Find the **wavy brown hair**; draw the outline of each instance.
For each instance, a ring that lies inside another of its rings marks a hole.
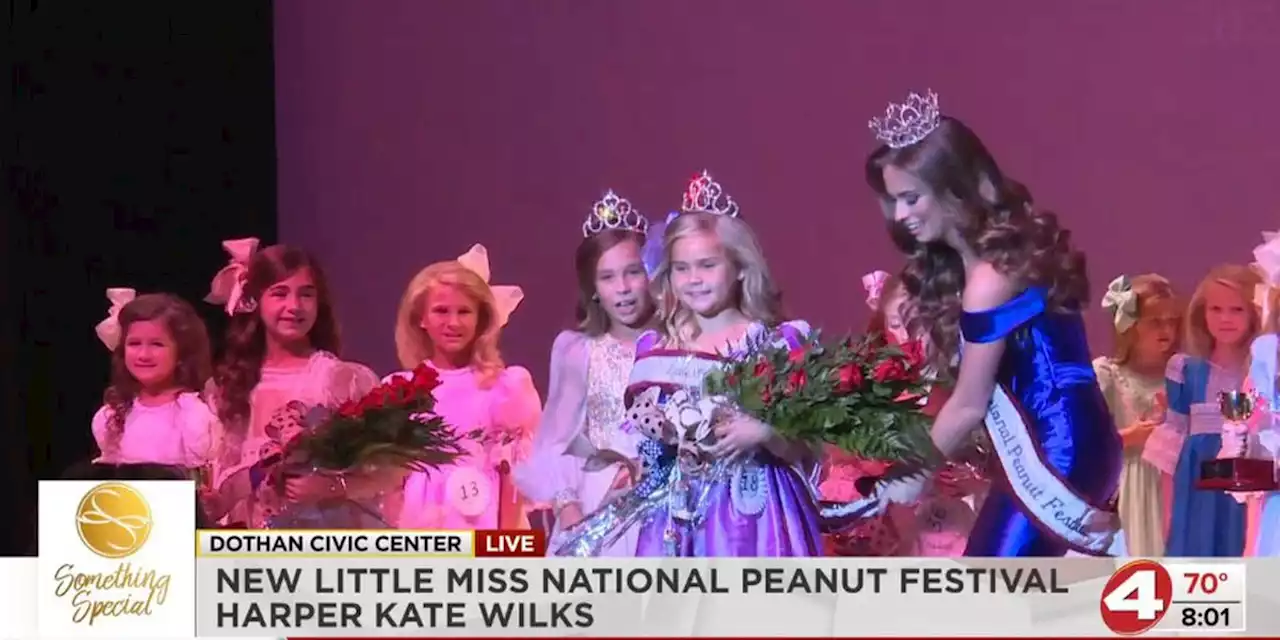
[[[983,260],[1021,286],[1041,286],[1047,288],[1050,310],[1078,312],[1087,304],[1089,291],[1084,254],[1072,247],[1070,232],[1061,226],[1055,214],[1036,208],[1028,188],[1005,176],[977,135],[959,120],[943,116],[938,127],[919,143],[896,149],[883,145],[872,153],[865,164],[866,180],[880,197],[891,222],[891,237],[909,259],[900,276],[910,298],[904,309],[914,335],[928,334],[932,361],[939,371],[954,373],[953,361],[960,344],[959,323],[966,272],[959,252],[942,242],[918,243],[901,224],[892,224],[893,201],[884,184],[884,169],[891,166],[915,176],[929,188],[937,201],[951,211],[961,239]]]
[[[611,249],[625,242],[634,242],[642,251],[646,237],[635,231],[623,229],[608,229],[583,239],[576,250],[574,260],[578,294],[575,312],[575,317],[579,330],[589,336],[596,337],[610,331],[611,319],[598,300],[596,279],[598,265],[601,257]],[[650,308],[656,310],[656,305],[651,304]],[[646,289],[646,295],[650,295]]]
[[[191,304],[171,293],[143,294],[125,305],[119,312],[120,339],[111,356],[111,382],[104,394],[104,403],[112,410],[107,425],[103,454],[116,453],[133,402],[141,390],[139,383],[127,369],[125,355],[130,328],[137,322],[158,321],[174,342],[176,363],[172,383],[182,391],[199,392],[210,378],[212,366],[210,342],[206,326]]]
[[[228,324],[223,355],[215,373],[217,413],[229,438],[226,446],[237,449],[249,427],[251,393],[261,379],[261,371],[266,349],[266,330],[260,313],[256,311],[234,315]],[[273,285],[305,269],[309,270],[317,290],[317,312],[315,322],[308,335],[311,347],[337,354],[340,350],[339,330],[327,277],[317,260],[303,249],[282,245],[274,245],[255,253],[248,264],[243,294],[248,300],[259,301],[263,293]]]

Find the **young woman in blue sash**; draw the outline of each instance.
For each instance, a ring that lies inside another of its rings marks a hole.
[[[1113,505],[1122,466],[1122,445],[1094,374],[1081,314],[1089,295],[1084,259],[1053,214],[1036,209],[1026,188],[1005,176],[978,137],[964,123],[939,113],[937,95],[932,92],[889,106],[884,118],[869,123],[882,145],[867,159],[866,178],[881,200],[894,240],[909,259],[901,278],[909,293],[908,312],[912,325],[928,332],[931,358],[942,377],[954,377],[954,390],[936,417],[932,437],[941,456],[955,455],[973,430],[986,422],[996,460],[995,481],[969,537],[965,555],[993,557],[1062,556],[1071,551],[1100,556],[1109,554],[1118,524]],[[926,484],[921,477],[882,482],[880,503],[910,499]]]
[[[823,554],[814,489],[818,452],[778,437],[769,426],[700,394],[706,374],[744,352],[749,340],[776,340],[798,346],[809,327],[801,321],[783,322],[780,299],[756,237],[738,215],[738,206],[706,172],[694,179],[683,197],[681,213],[670,221],[664,234],[663,259],[653,277],[660,328],[640,335],[625,397],[627,411],[625,428],[640,434],[638,483],[605,501],[601,507],[551,541],[553,555],[596,556],[632,531],[636,536],[635,556],[813,556]],[[683,432],[700,434],[694,440],[674,436],[675,424]],[[592,447],[585,443],[577,450],[588,453]],[[586,463],[606,452],[592,452]]]

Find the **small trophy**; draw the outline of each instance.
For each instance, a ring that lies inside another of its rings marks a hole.
[[[1244,457],[1219,458],[1202,462],[1197,487],[1198,489],[1237,492],[1269,491],[1277,488],[1273,461],[1269,459],[1260,459]],[[1220,412],[1227,422],[1245,423],[1250,419],[1256,408],[1256,398],[1253,394],[1242,391],[1225,391],[1218,394]]]

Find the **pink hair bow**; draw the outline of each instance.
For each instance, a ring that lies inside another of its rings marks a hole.
[[[523,300],[524,294],[521,288],[517,286],[498,286],[490,285],[490,289],[495,300],[495,310],[499,326],[505,326],[511,314]],[[487,250],[482,244],[474,244],[468,252],[458,257],[457,261],[466,268],[479,276],[487,285],[490,281],[490,268]]]
[[[95,331],[100,340],[109,350],[114,351],[119,344],[121,337],[121,327],[119,321],[119,315],[124,306],[136,298],[138,292],[131,288],[108,288],[105,295],[111,304],[106,318],[96,325]]]
[[[891,275],[889,273],[881,270],[877,270],[867,274],[862,277],[862,284],[867,294],[866,301],[867,305],[873,310],[878,310],[883,293],[885,285]]]
[[[211,283],[210,293],[206,296],[205,301],[214,304],[224,305],[228,315],[235,315],[239,313],[250,313],[256,309],[256,301],[245,297],[243,289],[247,278],[249,261],[256,252],[260,242],[256,237],[223,241],[222,246],[230,256],[230,262],[216,274]]]

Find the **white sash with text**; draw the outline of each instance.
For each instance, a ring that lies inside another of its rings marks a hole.
[[[1042,458],[1028,427],[1013,400],[1002,386],[997,385],[987,412],[985,424],[1011,489],[1026,515],[1076,550],[1094,555],[1106,555],[1116,534],[1117,519],[1112,511],[1092,505],[1064,483]]]

